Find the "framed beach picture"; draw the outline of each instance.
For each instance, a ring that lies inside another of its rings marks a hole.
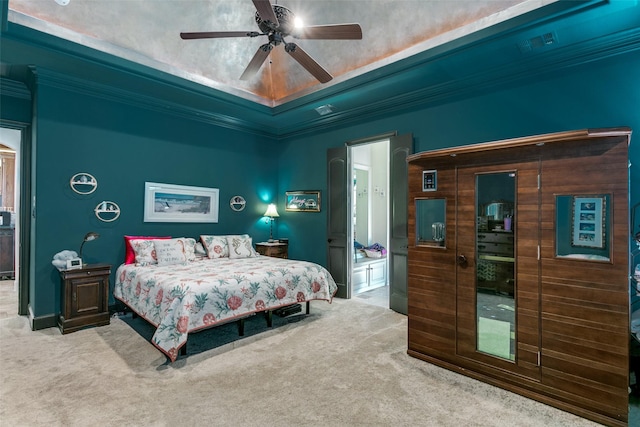
[[[321,206],[321,200],[320,191],[288,191],[286,195],[285,211],[306,212],[320,212]]]
[[[144,217],[144,222],[186,222],[217,223],[219,207],[219,189],[158,183],[152,182],[145,182]]]
[[[605,216],[606,208],[606,200],[604,196],[574,196],[573,200],[572,219],[572,246],[581,247],[604,248],[606,231],[605,226],[606,220]]]

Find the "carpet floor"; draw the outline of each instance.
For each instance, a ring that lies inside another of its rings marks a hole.
[[[132,319],[130,315],[112,317],[110,325],[62,335],[54,328],[31,332],[26,318],[17,316],[0,319],[0,418],[3,426],[172,426],[419,426],[593,426],[597,424],[557,409],[407,356],[407,318],[388,309],[353,300],[336,300],[331,304],[319,301],[311,303],[311,313],[287,318],[274,318],[274,326],[267,330],[264,316],[256,315],[247,320],[244,337],[238,337],[235,323],[194,334],[189,338],[189,354],[171,364],[148,340],[149,328],[142,319]]]

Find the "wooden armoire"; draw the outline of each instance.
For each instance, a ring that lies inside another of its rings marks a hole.
[[[415,357],[607,425],[627,425],[628,418],[629,351],[628,212],[628,148],[631,132],[628,127],[562,132],[418,153],[408,157],[409,189],[408,308],[408,354]]]

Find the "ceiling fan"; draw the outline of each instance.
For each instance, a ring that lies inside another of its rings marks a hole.
[[[283,44],[286,52],[312,75],[323,84],[334,78],[297,44],[285,41],[285,37],[290,36],[301,39],[362,40],[362,31],[359,24],[344,24],[309,26],[297,28],[295,24],[295,15],[287,8],[277,5],[271,5],[270,0],[252,0],[256,9],[255,20],[261,32],[251,31],[188,32],[181,32],[180,37],[185,40],[209,38],[246,37],[268,36],[268,42],[260,46],[241,76],[240,80],[247,80],[256,74],[274,47]]]

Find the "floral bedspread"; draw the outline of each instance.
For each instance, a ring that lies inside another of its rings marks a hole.
[[[252,258],[232,259],[227,258],[199,260],[182,265],[156,266],[137,266],[133,264],[123,264],[117,269],[115,281],[114,296],[157,328],[152,338],[152,343],[173,361],[177,358],[179,350],[186,342],[189,333],[256,312],[311,300],[324,300],[331,302],[338,287],[327,270],[315,263],[262,256]]]

